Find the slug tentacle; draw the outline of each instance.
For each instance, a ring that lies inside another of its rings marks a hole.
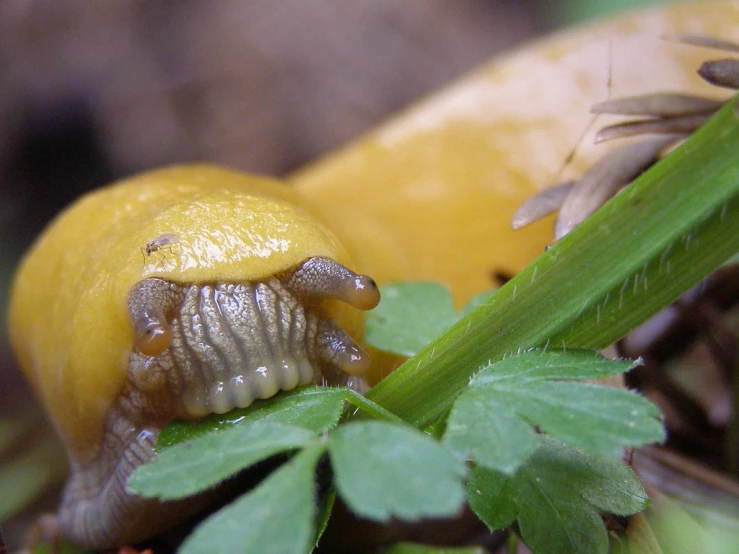
[[[128,311],[134,328],[135,344],[142,354],[149,356],[156,356],[166,350],[170,345],[172,339],[171,332],[168,322],[169,317],[181,300],[181,293],[173,284],[163,280],[151,278],[143,281],[134,286],[128,296]]]
[[[331,364],[349,376],[361,376],[370,368],[370,357],[356,345],[352,339],[340,328],[328,320],[322,320],[319,325],[318,340],[318,348],[321,359],[327,363]],[[327,384],[337,384],[329,380]]]
[[[330,259],[321,257],[314,257],[307,260],[285,280],[285,286],[295,294],[308,298],[322,299],[329,298],[345,302],[359,309],[366,310],[374,308],[380,300],[380,295],[376,283],[368,276],[354,273],[342,265]]]

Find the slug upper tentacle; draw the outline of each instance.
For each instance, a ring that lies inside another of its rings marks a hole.
[[[373,308],[379,303],[380,295],[376,284],[369,276],[357,274],[331,259],[322,257],[315,257],[306,261],[286,279],[285,286],[296,294],[311,298],[330,298],[342,301],[362,310],[368,310]]]
[[[155,356],[165,351],[170,345],[172,338],[168,320],[175,307],[181,300],[181,292],[172,283],[159,279],[148,279],[135,285],[128,297],[128,310],[132,320],[136,347],[146,356]]]

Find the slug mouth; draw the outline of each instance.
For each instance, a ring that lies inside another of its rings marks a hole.
[[[249,406],[254,400],[272,397],[278,392],[313,383],[362,389],[365,385],[361,376],[369,367],[369,357],[321,310],[321,300],[328,298],[341,300],[361,309],[371,309],[379,300],[379,293],[372,279],[354,273],[334,261],[324,258],[310,258],[294,271],[259,282],[181,285],[155,278],[146,279],[134,286],[129,296],[128,308],[135,333],[135,347],[129,358],[129,383],[142,393],[143,403],[171,413],[173,417],[191,419]]]

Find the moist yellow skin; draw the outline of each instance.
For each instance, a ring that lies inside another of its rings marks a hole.
[[[123,386],[134,341],[133,332],[125,304],[132,285],[148,277],[159,277],[179,283],[236,282],[262,279],[294,267],[309,257],[321,256],[352,265],[338,239],[311,214],[295,193],[281,183],[209,166],[188,166],[145,173],[94,192],[69,207],[48,227],[20,265],[13,287],[9,318],[10,340],[21,364],[54,421],[71,454],[80,460],[92,457],[97,450],[105,414]],[[333,317],[351,335],[361,328],[358,311],[336,305]],[[178,235],[177,242],[143,257],[140,249],[155,238],[168,233]],[[62,295],[51,285],[64,282],[66,289]]]

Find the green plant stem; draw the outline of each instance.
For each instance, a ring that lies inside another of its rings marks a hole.
[[[407,426],[407,422],[381,406],[369,401],[362,395],[352,390],[347,389],[345,399],[355,409],[347,408],[346,412],[349,413],[358,409],[376,419],[382,420]]]
[[[480,367],[514,352],[547,345],[599,349],[609,345],[680,296],[739,250],[739,119],[734,98],[689,139],[538,258],[488,300],[368,392],[367,397],[416,426],[421,428],[447,410],[469,379]]]
[[[506,536],[506,554],[516,554],[518,551],[520,541],[518,536],[512,529],[508,529]]]

